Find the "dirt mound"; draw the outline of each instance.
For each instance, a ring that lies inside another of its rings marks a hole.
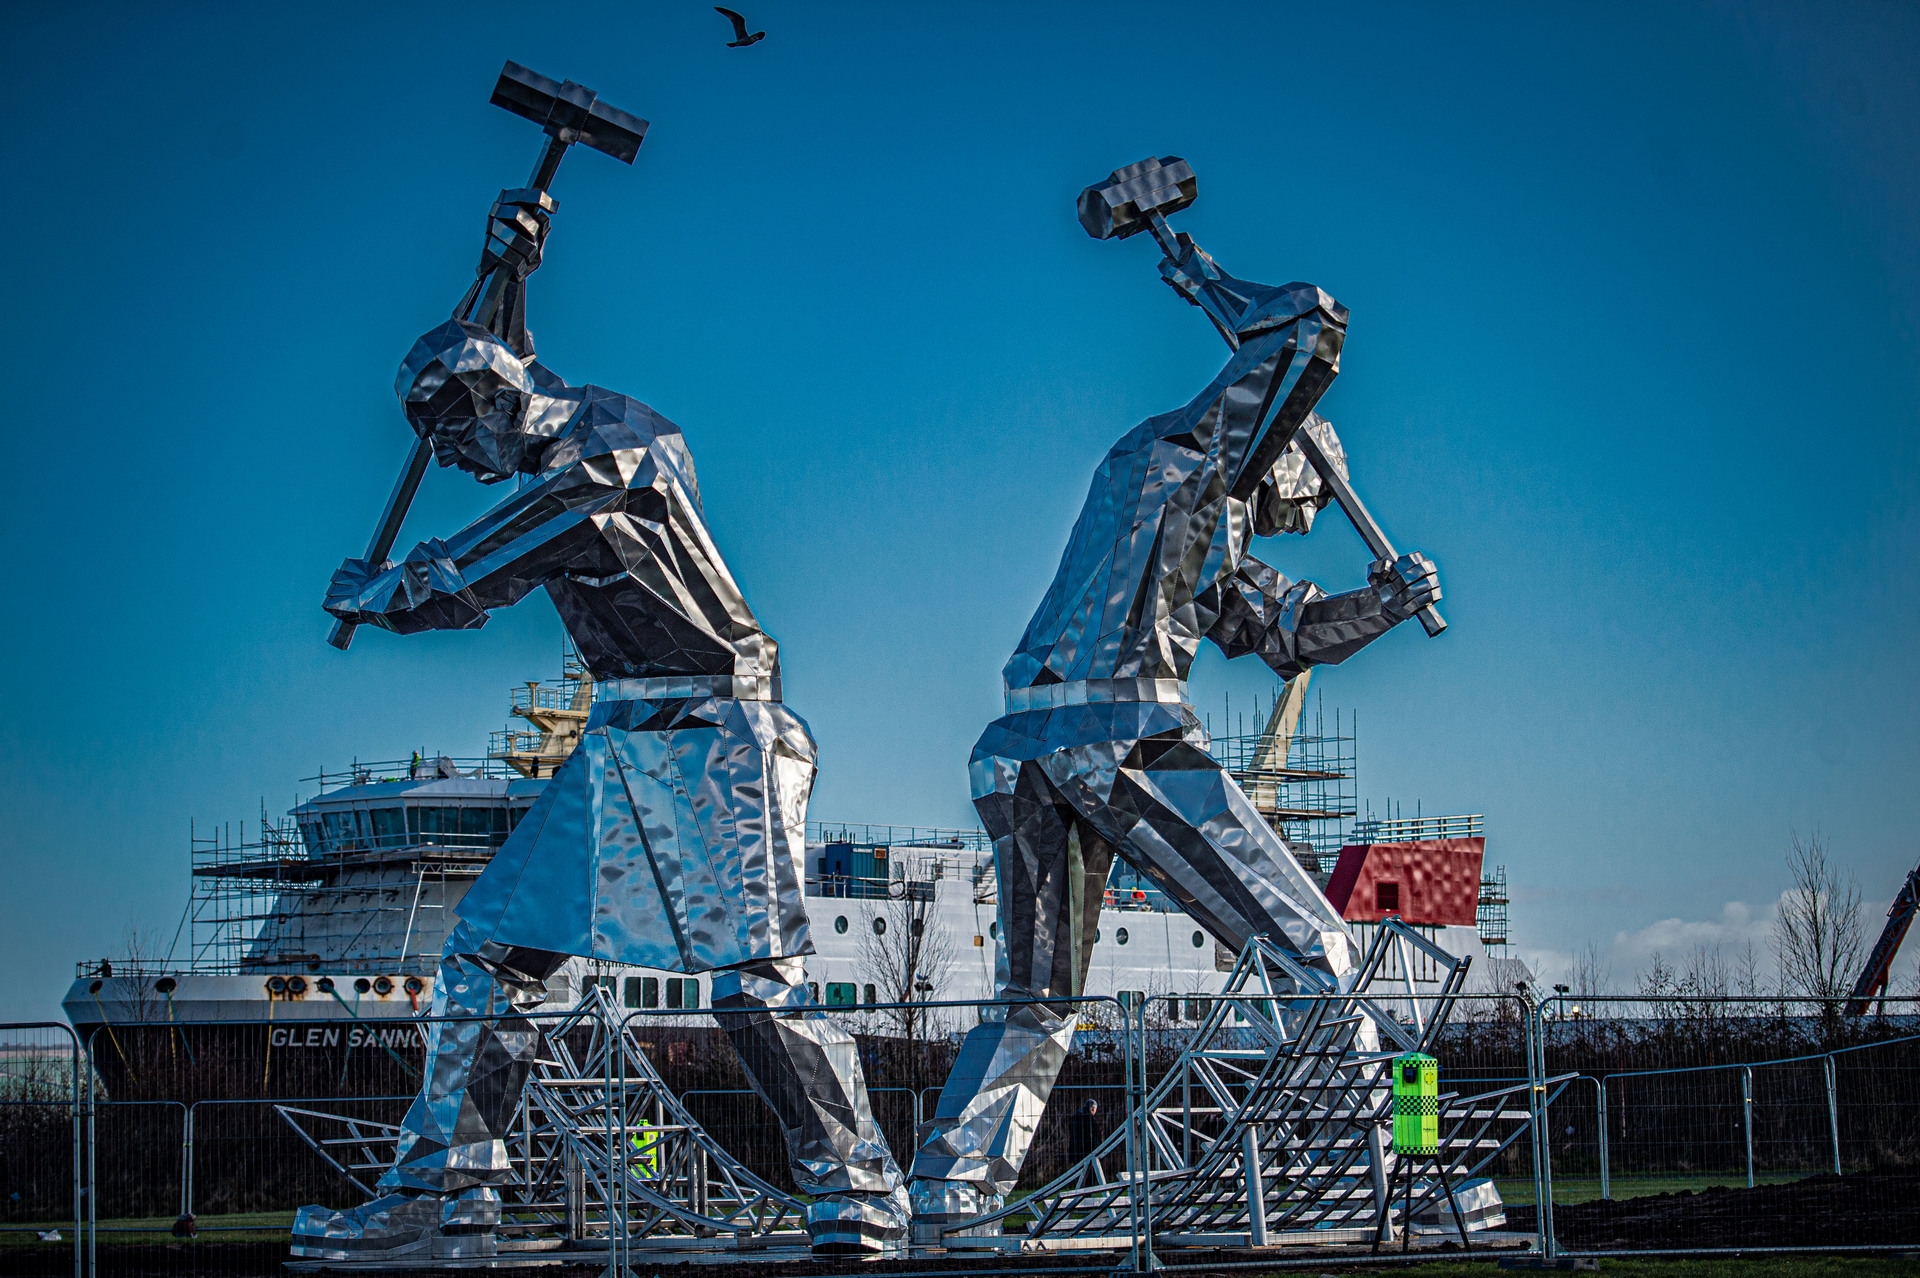
[[[1571,1249],[1654,1248],[1761,1248],[1865,1245],[1920,1246],[1920,1171],[1882,1171],[1841,1176],[1821,1175],[1790,1183],[1743,1188],[1717,1188],[1554,1207],[1555,1236],[1560,1246]],[[1532,1207],[1508,1207],[1509,1229],[1531,1230],[1535,1227]]]

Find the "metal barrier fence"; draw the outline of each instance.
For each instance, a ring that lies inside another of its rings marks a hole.
[[[1613,996],[1580,1000],[1562,994],[1541,1008],[1543,1069],[1578,1072],[1586,1086],[1577,1101],[1557,1107],[1547,1128],[1555,1186],[1544,1245],[1574,1255],[1911,1249],[1920,1244],[1920,1009],[1912,999],[1884,999],[1876,1015],[1848,1018],[1841,1000],[1788,1000],[1760,997]]]
[[[1551,998],[1399,995],[1373,1000],[1409,1031],[1444,1017],[1429,1039],[1450,1104],[1506,1117],[1452,1165],[1492,1184],[1504,1203],[1505,1225],[1477,1231],[1470,1245],[1508,1245],[1541,1257],[1724,1251],[1913,1249],[1920,1246],[1920,1022],[1912,1003],[1889,999],[1880,1016],[1847,1020],[1831,1004],[1730,999]],[[248,1052],[245,1026],[114,1025],[83,1045],[65,1025],[0,1026],[0,1243],[15,1271],[90,1276],[124,1270],[141,1246],[173,1244],[176,1220],[196,1241],[269,1269],[285,1258],[291,1210],[305,1203],[352,1206],[361,1196],[274,1108],[303,1105],[383,1128],[399,1122],[419,1076],[422,1040],[330,1044],[305,1024],[284,1023]],[[1167,1140],[1145,1098],[1157,1092],[1199,1138],[1220,1134],[1218,1107],[1168,1089],[1207,1035],[1307,1024],[1320,998],[1216,996],[1095,1001],[1036,1133],[1017,1193],[1088,1237],[1088,1186],[1061,1186],[1091,1164],[1108,1185],[1111,1242],[1132,1268],[1180,1268],[1203,1233],[1178,1222],[1199,1217],[1180,1185],[1229,1186],[1234,1224],[1203,1235],[1230,1245],[1302,1246],[1302,1196],[1245,1171],[1284,1169],[1270,1149],[1229,1174],[1199,1166],[1184,1182],[1154,1162]],[[777,1123],[740,1074],[720,1032],[671,1013],[610,1012],[608,1024],[634,1035],[683,1110],[749,1171],[783,1193],[792,1189]],[[946,1037],[915,1043],[861,1039],[876,1120],[902,1160],[936,1103],[955,1045]],[[1454,1219],[1438,1208],[1398,1240],[1445,1241]],[[601,1255],[626,1263],[624,1231],[601,1224]],[[982,1014],[975,1003],[940,1003],[962,1024]],[[854,1029],[875,1009],[824,1009]],[[1252,1126],[1276,1132],[1295,1120],[1271,1109]],[[1340,1227],[1312,1226],[1349,1243],[1364,1207]],[[1382,1030],[1374,1056],[1390,1055],[1391,1035]],[[627,1159],[624,1128],[608,1157]],[[554,1028],[566,1013],[532,1018]],[[1336,1142],[1326,1157],[1354,1156]]]

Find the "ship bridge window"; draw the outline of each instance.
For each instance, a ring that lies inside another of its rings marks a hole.
[[[498,846],[504,842],[508,831],[507,812],[504,807],[413,806],[406,809],[409,835],[452,846]]]
[[[364,844],[357,818],[357,813],[350,811],[331,811],[322,814],[325,841],[328,851],[335,853],[362,850]]]
[[[409,837],[404,809],[400,807],[371,809],[368,815],[371,822],[374,847],[385,848],[405,846]]]

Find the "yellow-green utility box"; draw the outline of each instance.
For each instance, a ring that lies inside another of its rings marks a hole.
[[[1396,1154],[1431,1156],[1437,1154],[1439,1138],[1438,1103],[1438,1062],[1434,1057],[1420,1053],[1408,1053],[1393,1060],[1393,1116],[1392,1147]]]

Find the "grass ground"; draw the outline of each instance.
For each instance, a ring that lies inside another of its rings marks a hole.
[[[1683,1191],[1696,1191],[1708,1188],[1744,1188],[1747,1184],[1744,1171],[1685,1175],[1615,1175],[1610,1178],[1610,1197],[1616,1200]],[[1553,1183],[1553,1202],[1558,1205],[1570,1205],[1601,1199],[1599,1177],[1556,1176]],[[1495,1181],[1504,1202],[1514,1205],[1531,1205],[1535,1202],[1532,1180],[1500,1178]],[[1754,1182],[1759,1185],[1786,1184],[1800,1180],[1818,1171],[1757,1173]]]
[[[287,1238],[294,1216],[292,1211],[197,1217],[197,1223],[206,1241],[234,1242],[283,1241]],[[171,1233],[175,1217],[156,1217],[103,1219],[96,1223],[97,1244],[176,1242]],[[36,1231],[57,1229],[65,1240],[71,1238],[73,1221],[7,1223],[0,1235],[0,1247],[19,1246],[45,1246]]]
[[[1912,1278],[1920,1269],[1920,1264],[1911,1259],[1811,1256],[1780,1256],[1751,1258],[1600,1259],[1600,1272],[1613,1278],[1897,1278]],[[1416,1278],[1490,1278],[1500,1272],[1493,1262],[1444,1261],[1421,1264],[1390,1272]],[[1368,1272],[1355,1269],[1344,1272]]]

